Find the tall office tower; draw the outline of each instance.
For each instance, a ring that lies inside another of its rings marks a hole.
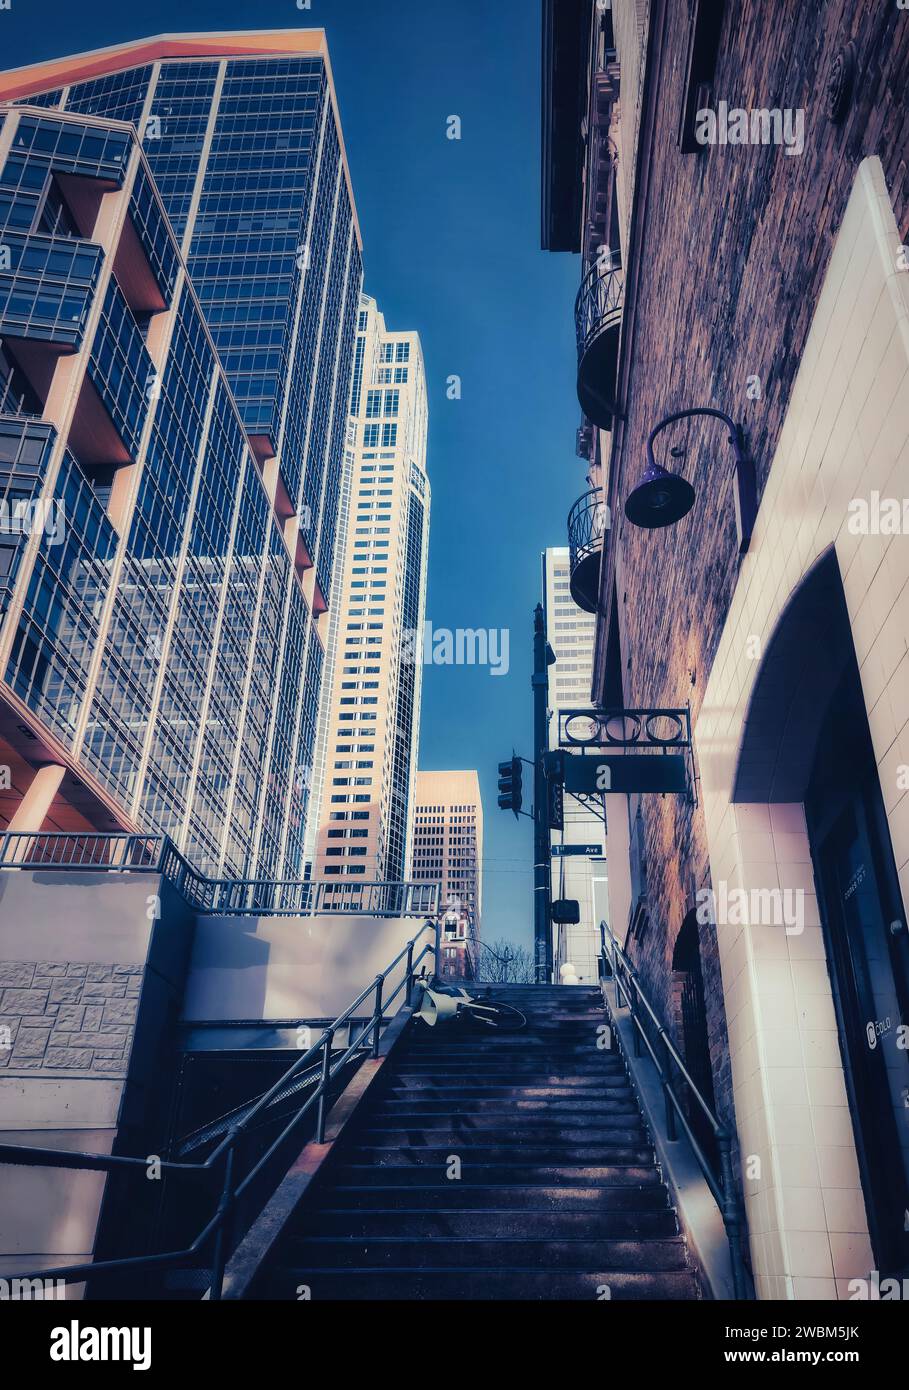
[[[77,509],[68,547],[20,546],[0,644],[4,729],[17,770],[8,818],[15,828],[77,824],[165,831],[204,871],[229,876],[294,877],[301,869],[324,659],[325,611],[330,601],[361,269],[361,249],[324,36],[319,30],[284,33],[162,37],[16,71],[0,78],[0,99],[10,100],[2,132],[2,210],[11,254],[0,261],[6,295],[2,319],[4,426],[30,447],[6,445],[7,487],[52,501],[63,487],[60,460],[70,459],[68,506]],[[21,806],[35,766],[62,769],[41,783],[46,795]],[[38,571],[49,557],[65,566],[42,590]],[[51,325],[52,293],[66,294]]]
[[[441,881],[441,902],[444,910],[442,965],[444,974],[468,979],[477,973],[481,932],[483,844],[483,815],[478,776],[475,770],[418,772],[412,873],[414,880]]]
[[[601,852],[596,856],[560,853],[552,859],[552,898],[573,899],[579,903],[580,923],[554,927],[553,957],[558,980],[560,966],[573,965],[579,984],[596,983],[598,977],[599,919],[605,900],[606,867],[603,857],[605,827],[601,815],[581,805],[574,797],[565,795],[563,808],[564,828],[552,834],[561,849],[596,845]],[[577,606],[570,594],[570,558],[568,548],[548,548],[543,555],[543,594],[547,639],[556,656],[556,663],[548,668],[549,745],[551,749],[559,748],[559,718],[562,710],[589,708],[596,620]]]
[[[338,878],[338,893],[347,879],[361,876],[382,881],[408,876],[419,731],[430,497],[426,468],[428,418],[424,367],[419,339],[415,333],[389,332],[374,300],[364,295],[360,301],[351,404],[351,499],[347,525],[344,571],[332,620],[330,644],[333,673],[321,782],[320,830],[314,871],[317,878]]]

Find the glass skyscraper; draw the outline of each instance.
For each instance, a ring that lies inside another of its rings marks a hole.
[[[0,471],[0,537],[0,760],[11,786],[0,794],[0,828],[112,829],[117,826],[167,833],[204,872],[225,877],[298,877],[302,866],[322,683],[327,608],[331,601],[361,268],[361,248],[324,36],[317,31],[160,38],[4,75],[0,135]],[[48,522],[58,515],[65,538],[53,543]],[[31,775],[50,768],[38,794]]]

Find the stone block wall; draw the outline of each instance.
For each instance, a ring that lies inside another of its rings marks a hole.
[[[0,966],[0,1065],[10,1074],[25,1072],[51,1075],[60,1072],[122,1078],[126,1075],[133,1035],[143,970],[143,964],[1,961]]]

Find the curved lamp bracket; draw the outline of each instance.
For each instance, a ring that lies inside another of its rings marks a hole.
[[[626,501],[626,514],[634,524],[653,527],[672,524],[686,514],[694,503],[694,491],[686,480],[663,469],[654,456],[653,445],[658,435],[671,424],[683,419],[701,416],[719,419],[727,426],[734,457],[736,523],[739,553],[747,552],[753,530],[757,509],[756,481],[753,462],[746,453],[742,428],[726,413],[710,407],[698,407],[675,412],[662,419],[651,431],[647,441],[647,468],[644,479]],[[666,505],[665,518],[658,517],[658,508],[648,507],[648,492],[650,499],[656,497]],[[669,501],[667,506],[664,497],[668,491]]]

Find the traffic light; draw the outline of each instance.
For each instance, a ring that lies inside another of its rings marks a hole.
[[[498,803],[500,809],[511,810],[517,818],[522,806],[522,761],[520,757],[514,755],[510,760],[498,764],[498,788],[499,792]]]
[[[547,811],[547,823],[549,829],[564,830],[564,808],[565,756],[564,751],[559,750],[544,754],[544,768],[546,779]]]

